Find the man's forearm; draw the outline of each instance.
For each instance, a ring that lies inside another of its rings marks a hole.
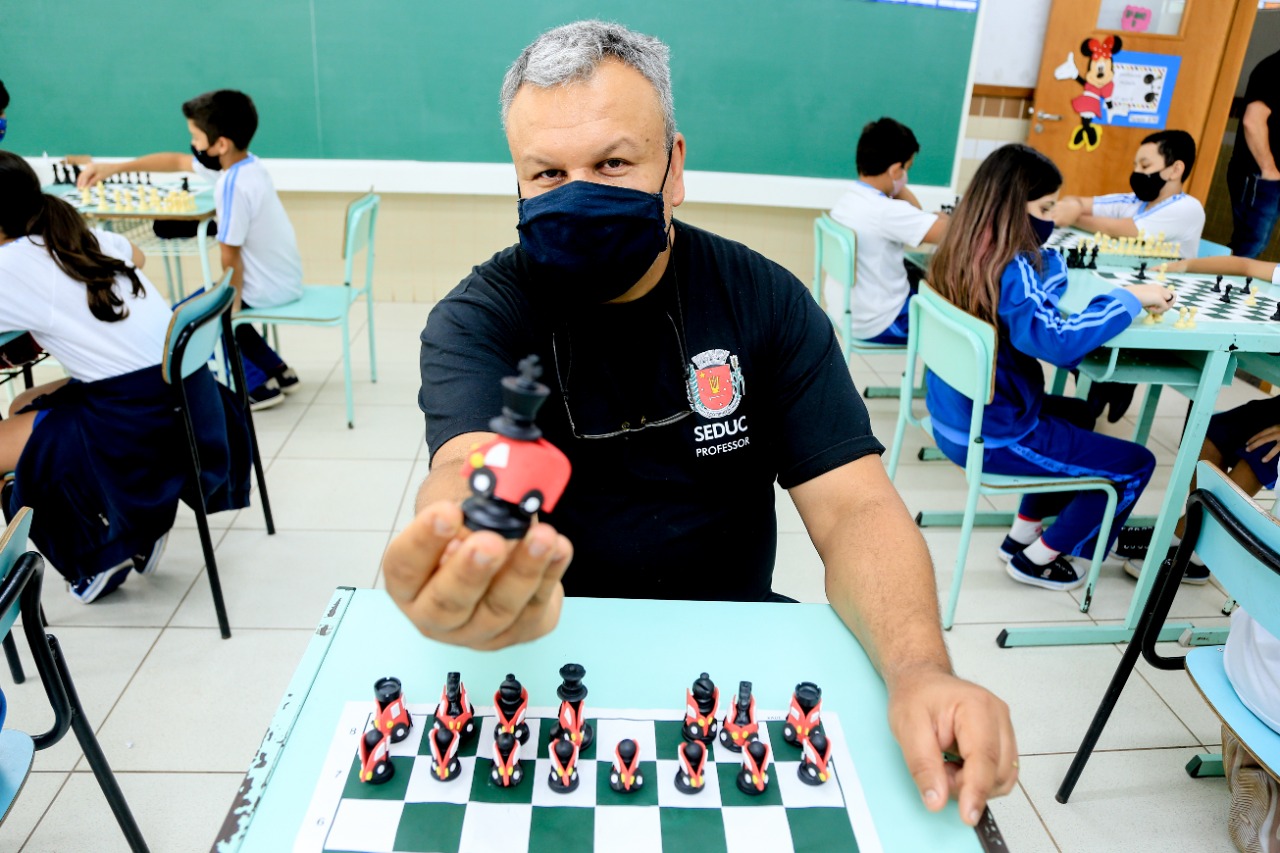
[[[439,464],[433,467],[419,489],[415,504],[415,511],[419,512],[429,504],[439,501],[461,502],[471,495],[470,489],[465,478],[461,476],[457,465],[448,465],[441,460],[437,460]]]
[[[1263,175],[1274,175],[1277,171],[1277,165],[1273,156],[1270,145],[1268,118],[1270,114],[1269,110],[1264,113],[1256,108],[1254,104],[1250,104],[1241,123],[1243,128],[1245,141],[1260,170]]]
[[[934,576],[927,547],[904,506],[896,499],[891,501],[868,500],[858,509],[857,518],[841,525],[821,551],[824,564],[828,567],[826,590],[830,604],[857,637],[890,688],[898,676],[922,667],[947,672],[952,671],[941,633]]]

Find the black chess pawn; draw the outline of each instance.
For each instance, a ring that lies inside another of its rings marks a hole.
[[[1147,262],[1140,262],[1136,278],[1137,281],[1145,281],[1146,279],[1145,273],[1147,268]]]
[[[802,760],[797,773],[802,782],[812,785],[820,785],[826,783],[831,776],[830,763],[832,748],[831,744],[825,735],[821,730],[816,730],[803,744]]]
[[[614,761],[610,770],[609,783],[612,790],[618,793],[633,793],[638,791],[644,786],[644,778],[640,771],[640,762],[638,746],[634,740],[628,738],[620,741],[616,747]]]
[[[452,781],[460,775],[461,766],[457,754],[461,739],[459,733],[440,726],[430,732],[432,761],[431,770],[434,777],[440,781]]]
[[[1277,302],[1277,306],[1275,311],[1269,319],[1276,321],[1280,321],[1280,302]]]
[[[1227,284],[1223,293],[1219,300],[1221,302],[1227,304],[1231,304],[1231,293],[1233,285],[1231,284]]]
[[[749,743],[743,752],[743,765],[736,778],[737,786],[742,792],[752,796],[757,796],[764,793],[768,788],[770,780],[768,772],[769,758],[769,750],[767,745],[761,741],[757,740]]]
[[[1217,293],[1222,293],[1222,287],[1223,275],[1217,275],[1215,282],[1212,288],[1212,292]]]
[[[554,743],[550,752],[550,757],[552,766],[548,778],[548,783],[552,790],[558,793],[566,794],[576,790],[580,782],[577,766],[579,750],[575,745],[566,740],[559,740]]]
[[[551,730],[551,741],[568,741],[582,750],[589,748],[594,738],[593,726],[583,718],[584,702],[589,690],[581,681],[585,676],[585,669],[581,664],[567,663],[558,670],[563,682],[557,689],[557,694],[562,701],[559,715]]]
[[[514,735],[504,732],[499,732],[494,745],[494,764],[491,774],[491,780],[501,787],[516,787],[523,781],[524,773],[519,759],[520,743]]]
[[[181,184],[181,189],[185,192],[190,192],[189,178],[183,176]]]
[[[528,741],[530,733],[528,724],[524,717],[528,702],[528,693],[513,674],[508,674],[495,694],[495,707],[497,714],[495,730],[495,738],[499,737],[505,732],[513,735],[522,745]]]
[[[687,695],[685,720],[682,729],[682,736],[687,741],[699,740],[705,743],[710,743],[715,739],[718,728],[716,717],[718,702],[718,689],[707,673],[703,672],[694,682]]]
[[[359,777],[362,782],[372,784],[381,784],[392,778],[395,768],[387,751],[388,741],[378,730],[370,728],[361,736],[359,754],[361,766]]]
[[[707,759],[707,750],[699,740],[680,743],[678,749],[679,764],[674,781],[676,789],[685,794],[695,794],[705,789],[705,775]]]
[[[790,709],[783,728],[783,737],[788,744],[797,747],[817,729],[820,722],[821,688],[811,682],[802,682],[797,685],[793,695]]]

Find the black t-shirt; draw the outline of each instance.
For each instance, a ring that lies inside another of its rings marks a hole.
[[[1270,147],[1273,158],[1280,160],[1280,51],[1262,60],[1250,74],[1244,98],[1245,106],[1257,100],[1267,105],[1271,111],[1268,123]],[[1260,168],[1248,147],[1242,125],[1237,132],[1230,165],[1247,173],[1256,173]]]
[[[883,452],[844,362],[830,322],[794,275],[743,246],[677,221],[672,261],[655,290],[632,303],[560,309],[533,282],[525,253],[514,245],[479,266],[432,310],[422,336],[420,404],[432,453],[457,434],[488,430],[489,419],[501,411],[500,378],[514,374],[519,360],[532,352],[540,356],[550,394],[537,419],[547,439],[568,455],[574,470],[561,502],[545,518],[574,543],[575,557],[563,581],[567,594],[580,596],[760,601],[769,595],[777,543],[774,480],[788,489],[867,454]],[[585,438],[672,418],[688,412],[675,422],[605,438]]]

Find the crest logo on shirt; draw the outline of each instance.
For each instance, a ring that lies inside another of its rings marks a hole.
[[[687,394],[690,404],[697,413],[708,418],[719,418],[726,417],[737,409],[744,395],[745,381],[736,355],[732,355],[726,350],[714,349],[702,352],[693,357],[687,371]]]

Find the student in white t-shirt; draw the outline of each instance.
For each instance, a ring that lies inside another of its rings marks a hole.
[[[905,343],[907,336],[907,301],[916,288],[905,263],[905,247],[938,242],[947,227],[947,214],[923,212],[918,200],[907,187],[908,172],[920,147],[911,129],[886,116],[864,126],[856,149],[857,182],[840,198],[830,214],[835,221],[854,231],[857,236],[855,274],[851,308],[845,304],[845,291],[829,277],[824,288],[827,298],[826,310],[838,329],[843,329],[843,314],[851,310],[851,335],[856,339],[881,343]]]
[[[1200,201],[1184,192],[1185,183],[1194,164],[1196,153],[1194,139],[1186,131],[1165,130],[1148,135],[1138,147],[1130,180],[1131,192],[1089,197],[1070,196],[1060,199],[1054,209],[1054,222],[1060,226],[1073,226],[1089,233],[1101,232],[1114,237],[1136,237],[1143,233],[1175,244],[1184,258],[1196,258],[1205,221],[1205,213]]]
[[[234,90],[220,90],[200,95],[182,105],[191,137],[192,153],[157,153],[119,164],[91,163],[82,172],[78,183],[85,187],[118,172],[163,171],[193,171],[214,183],[222,268],[234,270],[231,283],[238,293],[236,308],[269,308],[290,302],[302,296],[302,270],[295,232],[265,167],[247,148],[259,124],[256,110],[249,96]],[[255,411],[283,402],[282,394],[296,390],[299,377],[270,347],[250,323],[236,328],[236,338],[244,360],[246,382]]]

